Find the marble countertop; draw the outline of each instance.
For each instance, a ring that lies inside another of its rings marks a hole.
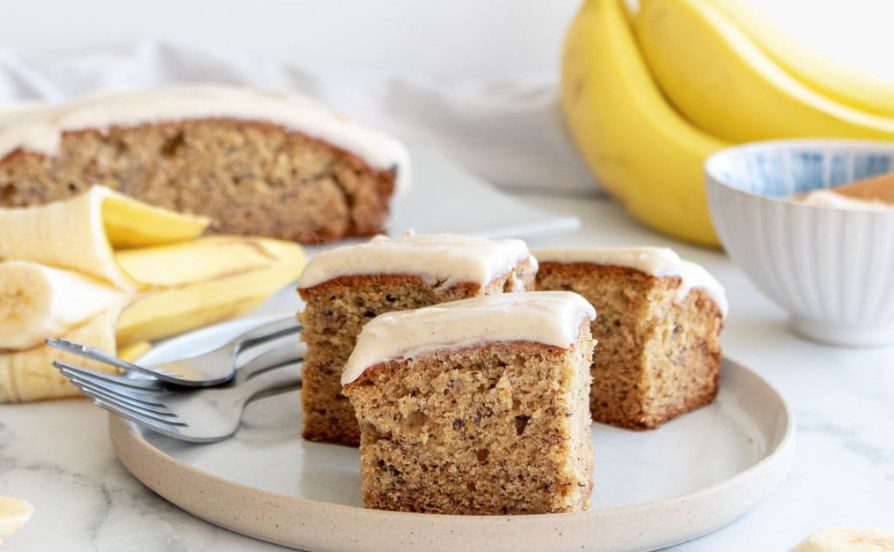
[[[600,198],[560,198],[528,195],[523,198],[545,208],[580,217],[583,228],[572,234],[528,240],[531,245],[671,245],[683,256],[705,265],[726,287],[731,307],[723,339],[725,354],[759,372],[785,394],[795,413],[798,428],[794,466],[784,486],[744,517],[711,535],[673,548],[680,551],[784,551],[817,528],[833,525],[893,526],[894,520],[894,348],[856,350],[836,349],[804,341],[787,330],[785,314],[761,294],[725,256],[718,252],[685,246],[635,225],[615,204]],[[25,498],[35,504],[35,517],[5,544],[15,551],[74,550],[259,550],[279,548],[219,528],[184,513],[150,491],[129,475],[113,454],[107,435],[107,414],[80,399],[39,404],[0,406],[0,495]]]

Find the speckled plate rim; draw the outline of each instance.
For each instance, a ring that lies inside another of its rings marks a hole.
[[[389,512],[315,501],[258,489],[215,476],[183,463],[151,445],[131,423],[110,414],[109,431],[114,450],[125,467],[148,488],[189,513],[217,525],[251,537],[291,547],[316,551],[426,551],[486,550],[496,552],[587,550],[611,552],[651,550],[676,544],[710,533],[740,517],[771,493],[787,477],[794,452],[795,421],[785,398],[762,377],[734,361],[724,359],[722,383],[733,378],[745,378],[763,389],[780,413],[774,435],[768,435],[768,453],[762,460],[722,482],[676,498],[614,508],[595,508],[583,513],[515,516],[456,516]]]

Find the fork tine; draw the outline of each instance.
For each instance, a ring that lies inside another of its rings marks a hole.
[[[109,354],[96,348],[73,342],[63,339],[48,339],[44,342],[50,346],[77,356],[119,368],[128,371],[135,372],[155,377],[157,373]]]
[[[186,426],[186,424],[177,420],[175,416],[165,418],[159,417],[157,413],[147,409],[129,404],[113,397],[97,389],[84,384],[73,381],[72,383],[76,386],[86,395],[92,399],[99,399],[108,404],[116,407],[122,412],[127,412],[135,416],[139,416],[156,422],[163,423],[173,426]]]
[[[111,388],[96,384],[73,375],[68,375],[70,381],[78,387],[86,386],[100,393],[106,394],[113,398],[136,407],[142,408],[158,415],[171,416],[167,406],[162,403],[149,401],[142,398],[121,393]]]
[[[156,379],[142,379],[123,377],[100,372],[59,361],[54,361],[52,365],[64,372],[69,371],[76,374],[81,377],[92,380],[106,382],[133,389],[140,389],[150,391],[166,391],[167,389],[163,383]]]
[[[92,403],[111,413],[165,435],[178,439],[182,439],[182,434],[177,425],[172,425],[166,422],[160,423],[135,414],[129,411],[123,410],[113,404],[107,403],[103,399],[92,398]]]
[[[102,389],[109,389],[127,397],[133,398],[137,398],[148,403],[156,404],[163,397],[170,392],[166,390],[156,390],[132,387],[114,382],[98,376],[90,371],[76,366],[60,363],[57,367],[63,375],[71,379],[80,379],[95,387]]]
[[[256,346],[289,335],[299,333],[303,328],[297,324],[294,316],[291,315],[283,319],[275,320],[263,325],[251,329],[234,338],[235,345],[233,352],[235,356]]]

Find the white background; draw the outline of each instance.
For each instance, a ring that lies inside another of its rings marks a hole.
[[[6,2],[0,15],[0,47],[22,54],[51,55],[78,53],[92,49],[124,46],[146,39],[165,39],[190,44],[227,47],[279,61],[289,61],[314,73],[335,66],[387,74],[409,74],[447,80],[502,79],[523,75],[556,73],[563,32],[580,0],[455,0],[448,2],[433,0],[177,0],[125,1],[97,0],[21,0]],[[889,0],[745,0],[790,32],[804,39],[825,55],[894,82],[894,35],[891,31],[894,3]]]

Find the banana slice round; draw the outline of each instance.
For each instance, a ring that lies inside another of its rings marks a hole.
[[[889,552],[894,550],[894,532],[878,528],[835,527],[822,529],[814,533],[791,550],[791,552]]]
[[[0,349],[26,350],[41,344],[45,339],[59,337],[98,314],[111,308],[123,306],[129,295],[97,280],[74,272],[47,267],[38,263],[23,261],[7,261],[0,264]]]
[[[33,506],[29,503],[22,500],[10,498],[0,497],[0,543],[2,543],[3,539],[16,531],[30,519],[33,513]]]

